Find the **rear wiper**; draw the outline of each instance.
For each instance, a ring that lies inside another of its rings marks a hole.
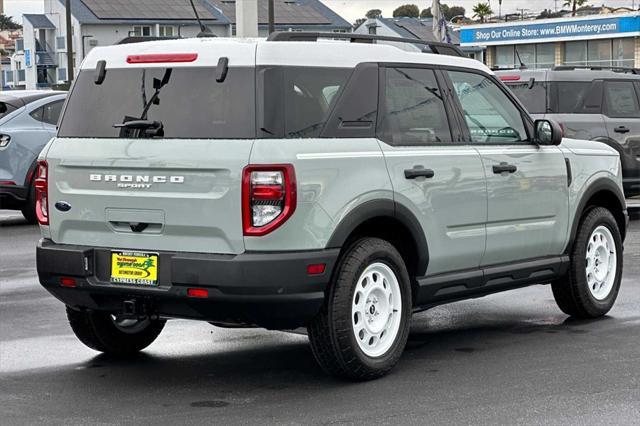
[[[144,133],[146,137],[162,136],[164,135],[163,124],[162,122],[153,120],[132,120],[121,123],[114,124],[113,127],[122,129],[131,130],[138,130]]]

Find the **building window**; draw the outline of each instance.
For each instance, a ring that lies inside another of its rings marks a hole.
[[[495,66],[498,68],[514,68],[514,57],[515,53],[514,50],[514,46],[496,46],[496,51]]]
[[[635,58],[633,38],[623,38],[625,39],[594,40],[575,42],[565,42],[565,65],[581,66],[626,67],[630,68],[634,67]]]
[[[613,66],[619,67],[630,68],[635,68],[635,40],[632,38],[625,38],[623,39],[617,39],[613,40]]]
[[[372,25],[368,26],[368,34],[372,35],[376,35],[377,33],[377,26],[375,25]]]
[[[536,44],[536,57],[535,61],[536,65],[535,67],[540,69],[549,69],[554,67],[555,63],[555,43],[545,43],[543,44]]]
[[[151,36],[151,26],[134,26],[132,31],[131,34],[133,36]]]
[[[593,66],[611,66],[612,52],[612,40],[589,40],[588,43],[587,55],[588,61],[588,65]]]
[[[496,46],[496,55],[495,66],[498,68],[517,68],[524,64],[527,68],[534,69],[548,69],[553,67],[555,63],[555,45],[552,43],[545,43],[541,44],[526,44],[513,46]]]
[[[162,37],[173,37],[175,36],[177,32],[174,26],[166,25],[160,25],[159,28],[159,36]]]

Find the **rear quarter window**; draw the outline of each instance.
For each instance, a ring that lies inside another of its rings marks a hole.
[[[523,82],[521,83],[510,83],[506,85],[514,94],[531,114],[543,114],[547,112],[547,85],[541,82],[537,82],[532,85],[528,82]]]

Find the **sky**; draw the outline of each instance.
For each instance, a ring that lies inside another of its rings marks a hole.
[[[364,15],[368,10],[376,8],[383,10],[383,16],[391,17],[394,9],[400,5],[408,3],[417,4],[421,9],[430,7],[433,0],[321,0],[328,6],[349,21],[353,22]],[[539,11],[546,8],[554,9],[556,2],[560,9],[565,0],[503,0],[502,12],[507,13],[515,12],[520,8],[533,9],[533,11]],[[43,0],[4,0],[6,14],[17,18],[24,13],[43,13]],[[640,7],[640,0],[594,0],[589,3],[595,5],[605,4],[616,7],[623,6],[630,7],[635,4],[636,8]],[[481,0],[441,0],[441,2],[450,6],[464,6],[467,10],[467,16],[471,15],[471,8]],[[498,14],[498,0],[489,0],[495,13]],[[178,1],[188,1],[186,0],[174,0]]]

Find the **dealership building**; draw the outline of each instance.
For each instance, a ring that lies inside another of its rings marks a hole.
[[[562,65],[573,66],[590,66],[640,68],[640,11],[631,14],[617,15],[599,15],[575,18],[566,18],[509,22],[464,26],[460,28],[460,46],[465,47],[487,46],[485,61],[489,67],[506,69],[520,67],[522,63],[531,69],[544,69]]]

